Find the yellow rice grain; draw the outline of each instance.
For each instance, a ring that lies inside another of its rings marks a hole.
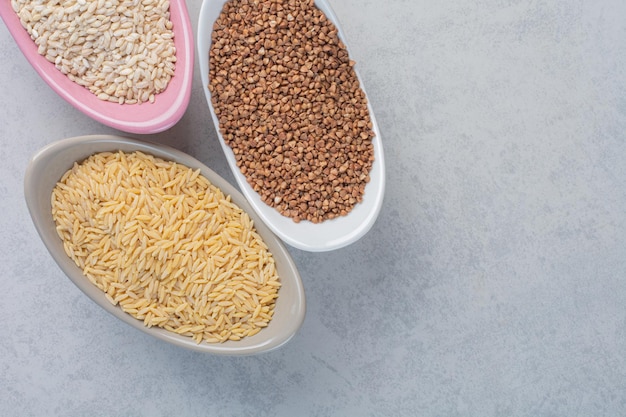
[[[119,151],[94,154],[65,173],[53,191],[51,200],[56,229],[67,253],[90,281],[104,292],[108,300],[150,327],[156,326],[190,337],[197,342],[218,343],[252,336],[268,325],[272,318],[280,283],[273,257],[257,232],[249,216],[196,170],[140,152],[125,153]]]

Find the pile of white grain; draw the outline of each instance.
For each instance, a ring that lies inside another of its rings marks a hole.
[[[154,101],[155,95],[165,90],[174,73],[176,56],[169,10],[169,0],[11,0],[12,7],[19,17],[22,24],[38,47],[38,52],[76,83],[87,88],[101,100],[130,104]]]
[[[87,278],[105,293],[109,301],[149,326],[158,326],[176,333],[192,337],[197,343],[236,340],[255,334],[268,324],[272,317],[280,284],[273,257],[253,226],[251,219],[227,197],[196,170],[142,153],[107,152],[93,155],[67,172],[52,192],[52,213],[66,252],[83,271]]]

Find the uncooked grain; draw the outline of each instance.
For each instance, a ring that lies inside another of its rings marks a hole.
[[[373,138],[374,134],[366,98],[344,44],[339,38],[337,28],[315,5],[313,0],[228,0],[214,25],[209,59],[209,87],[213,107],[218,118],[221,135],[232,150],[241,172],[263,201],[294,221],[307,220],[316,223],[348,214],[362,200],[374,158]]]
[[[154,102],[156,95],[164,91],[174,74],[176,57],[168,0],[11,0],[12,7],[37,47],[39,54],[43,56],[72,81],[86,88],[101,100],[125,104]]]
[[[254,227],[252,219],[196,170],[139,152],[126,153],[118,151],[94,154],[65,173],[54,189],[51,198],[53,219],[66,252],[90,281],[104,292],[108,300],[149,327],[156,326],[192,338],[197,342],[217,343],[252,336],[268,325],[273,315],[280,284],[273,256]]]

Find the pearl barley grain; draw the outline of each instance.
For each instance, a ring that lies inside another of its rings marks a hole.
[[[306,220],[316,223],[348,214],[363,198],[364,191],[374,159],[372,125],[366,99],[345,46],[338,36],[336,27],[314,4],[313,0],[228,0],[214,25],[209,60],[209,71],[211,100],[219,121],[219,129],[225,141],[232,149],[241,172],[263,201],[294,221]]]
[[[11,0],[12,8],[38,48],[38,53],[54,64],[56,68],[77,84],[85,87],[100,99],[113,102],[131,104],[154,100],[154,95],[164,91],[174,73],[176,57],[168,0]],[[158,78],[152,75],[158,69]]]

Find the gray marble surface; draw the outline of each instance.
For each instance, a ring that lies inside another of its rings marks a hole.
[[[329,253],[309,253],[290,248],[305,283],[309,310],[302,329],[292,341],[277,351],[251,358],[216,357],[189,352],[150,338],[113,318],[83,296],[61,272],[40,242],[26,210],[22,189],[24,170],[32,154],[44,145],[60,138],[93,133],[118,133],[77,112],[43,83],[16,47],[4,24],[0,24],[0,113],[0,278],[2,282],[0,342],[0,415],[133,416],[625,416],[626,407],[626,2],[619,0],[580,1],[562,0],[531,1],[481,0],[463,2],[336,0],[330,2],[342,23],[380,124],[387,160],[387,191],[380,217],[371,231],[354,245]],[[148,138],[187,151],[233,182],[216,137],[197,72],[190,107],[181,121],[169,131]],[[187,1],[195,30],[200,0]]]

